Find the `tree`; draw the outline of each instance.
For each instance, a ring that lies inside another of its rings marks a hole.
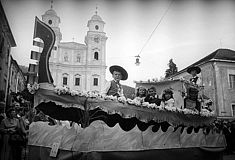
[[[173,59],[170,59],[168,65],[168,67],[170,68],[166,69],[165,74],[165,78],[167,78],[172,75],[176,73],[177,71],[178,73],[178,69],[176,65],[173,61]]]

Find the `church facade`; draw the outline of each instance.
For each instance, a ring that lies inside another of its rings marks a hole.
[[[59,17],[52,7],[42,15],[42,21],[48,25],[54,30],[56,37],[56,42],[51,54],[49,65],[50,70],[54,81],[54,85],[59,86],[67,86],[71,89],[77,90],[86,91],[100,92],[105,85],[106,61],[106,42],[107,38],[104,29],[105,22],[102,19],[96,12],[87,23],[88,30],[84,40],[85,44],[74,42],[62,42],[62,34],[59,26],[61,22]]]

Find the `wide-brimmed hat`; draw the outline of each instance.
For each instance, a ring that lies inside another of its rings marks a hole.
[[[195,70],[198,75],[201,71],[200,67],[196,66],[191,66],[193,67],[189,67],[187,70],[187,71],[190,75],[191,71]]]
[[[117,71],[121,73],[122,75],[121,81],[122,80],[126,80],[128,78],[128,74],[126,70],[120,66],[116,65],[114,65],[109,68],[109,69],[112,75],[114,71]]]

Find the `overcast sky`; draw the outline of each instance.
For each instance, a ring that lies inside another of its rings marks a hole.
[[[95,13],[97,4],[98,8],[98,15],[106,22],[104,30],[108,38],[106,45],[106,58],[107,66],[116,65],[121,65],[128,71],[129,77],[127,81],[123,81],[122,84],[134,86],[133,80],[146,80],[158,77],[164,76],[169,60],[172,58],[179,70],[183,69],[198,60],[220,48],[226,48],[235,50],[235,1],[231,0],[174,0],[171,4],[171,0],[54,0],[53,4],[53,8],[61,19],[60,27],[62,35],[62,42],[69,42],[73,41],[84,44],[84,39],[88,30],[87,23]],[[51,0],[1,0],[4,9],[10,26],[17,45],[12,51],[13,58],[17,60],[18,64],[27,66],[31,62],[30,57],[30,53],[32,49],[33,33],[35,16],[41,17],[46,11],[50,9]],[[149,38],[154,29],[157,25],[169,6],[170,4],[170,8],[150,39]],[[135,64],[135,56],[139,54],[141,63],[138,67]],[[106,77],[107,81],[111,79],[111,76],[107,68]]]

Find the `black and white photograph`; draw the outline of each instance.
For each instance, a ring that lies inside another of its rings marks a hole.
[[[52,159],[65,160],[173,160],[179,159],[212,160],[230,160],[235,159],[235,0],[229,0],[0,0],[0,160],[32,160],[39,159],[48,160]]]

